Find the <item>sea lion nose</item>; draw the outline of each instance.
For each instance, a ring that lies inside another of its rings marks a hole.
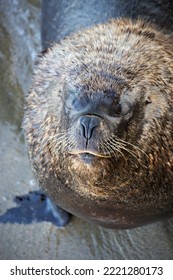
[[[86,139],[90,139],[92,137],[93,131],[98,125],[99,127],[100,122],[100,118],[96,116],[84,116],[80,118],[80,128],[82,136],[86,138]]]

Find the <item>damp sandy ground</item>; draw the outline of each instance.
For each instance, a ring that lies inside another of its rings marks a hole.
[[[32,174],[31,168],[28,161],[21,124],[23,111],[23,104],[24,96],[27,92],[30,85],[33,66],[33,62],[37,53],[41,50],[40,43],[40,5],[39,1],[13,0],[0,0],[0,7],[0,105],[0,217],[9,209],[16,206],[13,198],[17,195],[23,195],[38,188]],[[173,259],[173,220],[161,222],[131,230],[112,230],[93,225],[79,219],[74,216],[66,228],[58,228],[50,223],[46,222],[26,224],[12,223],[0,224],[0,259]]]

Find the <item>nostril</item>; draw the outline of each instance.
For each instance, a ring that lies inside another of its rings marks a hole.
[[[86,128],[82,123],[81,126],[81,133],[83,137],[87,138],[86,133]]]
[[[90,139],[92,137],[93,131],[100,123],[100,118],[95,116],[84,116],[80,118],[80,127],[82,136],[86,138],[86,139]]]

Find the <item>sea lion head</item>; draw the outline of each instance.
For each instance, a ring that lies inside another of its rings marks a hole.
[[[119,19],[70,36],[52,47],[42,58],[35,73],[35,80],[27,100],[26,111],[24,123],[27,141],[29,145],[29,154],[39,181],[41,185],[60,206],[75,214],[107,226],[122,228],[137,226],[165,216],[172,215],[173,206],[173,152],[172,148],[173,140],[172,124],[173,120],[173,64],[172,60],[173,50],[170,36],[165,35],[154,27],[140,21],[132,21],[124,19]]]
[[[123,87],[123,80],[117,77],[116,86],[110,85],[110,81],[105,75],[100,73],[97,78],[97,82],[99,82],[99,87],[91,90],[88,85],[79,83],[75,85],[66,87],[65,92],[62,112],[61,127],[61,131],[65,130],[63,142],[62,150],[66,150],[69,154],[79,156],[78,160],[84,161],[87,164],[92,164],[92,159],[97,158],[111,158],[113,157],[118,158],[122,154],[118,152],[118,145],[116,145],[116,139],[120,139],[124,138],[125,129],[121,129],[129,119],[131,114],[130,101],[125,102],[127,103],[122,108],[121,94],[118,88]]]

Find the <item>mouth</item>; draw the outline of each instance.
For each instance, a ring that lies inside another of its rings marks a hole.
[[[96,151],[82,150],[76,150],[68,152],[73,155],[87,155],[103,158],[110,158],[111,156],[112,155],[108,155],[100,153]]]
[[[94,160],[104,158],[110,158],[110,154],[109,156],[107,155],[101,154],[96,152],[88,151],[76,151],[69,153],[72,155],[80,156],[79,157],[83,162],[87,164],[91,164]]]

